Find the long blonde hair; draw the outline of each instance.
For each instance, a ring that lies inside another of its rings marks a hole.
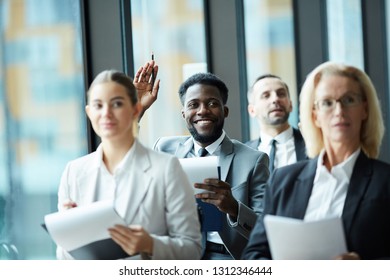
[[[364,99],[367,104],[367,119],[363,121],[361,130],[360,139],[362,149],[369,158],[377,158],[379,154],[381,142],[384,134],[384,125],[381,110],[376,91],[368,75],[363,71],[355,67],[333,62],[325,62],[317,67],[308,75],[300,93],[300,113],[301,131],[305,141],[307,150],[307,155],[311,158],[316,157],[324,147],[323,137],[321,129],[316,126],[314,122],[313,114],[315,98],[315,90],[322,77],[333,75],[347,77],[357,82],[360,86]]]

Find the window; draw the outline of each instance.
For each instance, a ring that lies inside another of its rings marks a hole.
[[[161,79],[159,96],[156,102],[145,114],[140,123],[140,138],[144,144],[150,147],[159,137],[164,136],[189,134],[181,115],[181,105],[178,94],[179,86],[186,78],[195,73],[207,71],[205,41],[204,13],[203,0],[164,0],[160,1],[144,0],[131,2],[133,43],[135,67],[135,73],[141,65],[150,60],[150,53],[154,53],[156,62],[159,66],[158,78]]]
[[[290,123],[295,126],[298,124],[298,107],[297,102],[295,61],[294,46],[294,37],[292,0],[244,0],[246,50],[247,70],[249,88],[258,76],[269,73],[279,76],[288,84],[293,105],[293,111],[290,115]],[[250,118],[250,138],[253,139],[259,137],[259,128],[255,119]]]
[[[362,29],[362,25],[361,0],[347,0],[343,1],[335,0],[327,0],[327,15],[328,31],[329,53],[329,60],[350,64],[364,70],[363,40]]]
[[[5,0],[0,2],[1,21],[0,26],[1,33],[0,64],[0,259],[55,259],[55,245],[40,225],[43,221],[44,215],[57,210],[57,192],[61,175],[66,163],[70,160],[87,153],[86,120],[84,109],[84,89],[81,44],[79,0]]]

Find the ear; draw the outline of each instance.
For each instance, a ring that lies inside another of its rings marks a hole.
[[[141,106],[140,102],[137,102],[134,106],[133,118],[136,119],[138,119],[141,111],[142,110],[142,106]]]
[[[368,117],[368,107],[367,102],[366,100],[363,104],[363,114],[361,115],[362,119],[362,121],[366,120]]]
[[[254,118],[256,117],[256,113],[255,106],[253,104],[249,104],[247,110],[248,108],[248,112],[250,116]]]
[[[316,110],[312,110],[312,117],[314,121],[314,124],[318,127],[320,127],[320,123],[321,124],[319,120],[318,119],[317,112]]]
[[[226,106],[224,106],[224,118],[228,117],[229,113],[229,108]]]
[[[289,99],[290,100],[289,111],[290,114],[293,110],[293,105],[291,104],[293,104],[291,99]]]
[[[182,117],[184,120],[185,118],[185,114],[184,109],[183,107],[181,111]]]
[[[89,113],[90,115],[90,106],[88,105],[85,106],[85,111],[88,117],[89,118],[90,118]]]

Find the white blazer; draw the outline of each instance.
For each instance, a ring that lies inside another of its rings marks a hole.
[[[135,168],[128,170],[128,175],[132,185],[137,187],[136,191],[122,192],[120,196],[115,199],[115,204],[119,214],[123,217],[127,224],[140,225],[152,236],[154,242],[152,259],[201,259],[201,235],[193,189],[177,158],[170,155],[156,152],[143,146],[136,139],[135,144],[134,158],[136,161]],[[96,183],[98,178],[99,164],[99,153],[94,152],[85,156],[72,161],[67,164],[62,176],[58,194],[58,209],[62,211],[64,202],[69,199],[76,202],[78,206],[86,205],[96,201]],[[57,251],[57,258],[62,259],[73,258],[58,246]],[[141,258],[149,258],[142,254]]]

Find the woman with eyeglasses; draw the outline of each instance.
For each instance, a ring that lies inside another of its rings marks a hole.
[[[312,221],[335,217],[340,217],[343,225],[347,249],[346,253],[333,257],[337,259],[390,259],[390,164],[377,160],[384,131],[384,126],[379,103],[376,91],[369,77],[361,69],[336,63],[326,62],[315,68],[307,77],[300,94],[300,114],[301,128],[310,160],[301,162],[275,170],[269,181],[269,185],[266,190],[264,215],[268,214]],[[258,219],[242,258],[246,259],[272,259],[264,225],[264,216]]]

